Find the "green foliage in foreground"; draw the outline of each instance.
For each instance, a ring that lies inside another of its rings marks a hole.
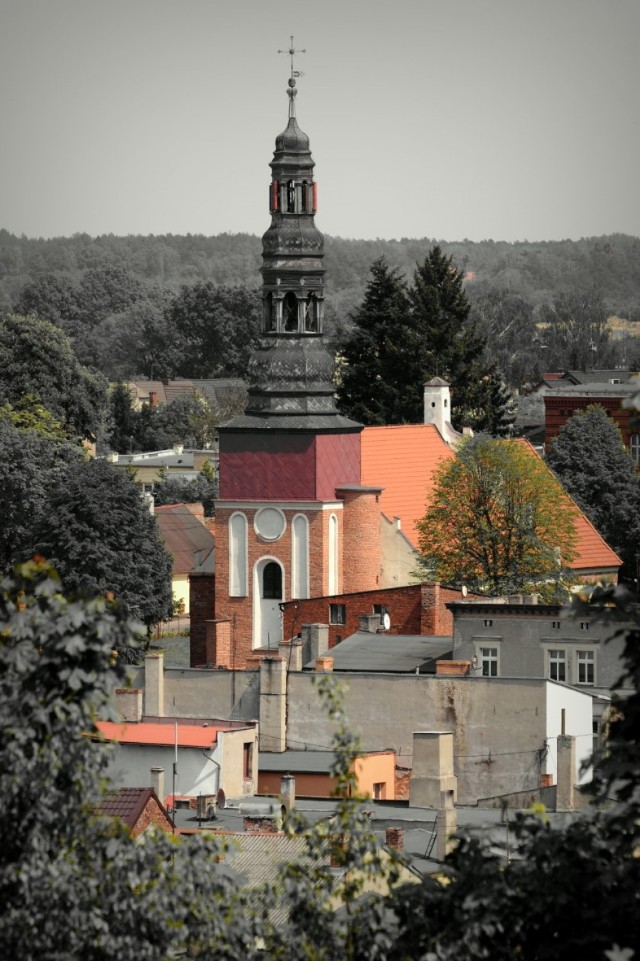
[[[334,742],[342,801],[329,831],[292,821],[290,828],[307,836],[309,863],[284,870],[274,883],[254,892],[243,889],[227,866],[223,846],[210,835],[177,839],[148,833],[136,844],[111,821],[94,817],[91,810],[99,795],[107,748],[93,742],[95,714],[108,712],[110,690],[125,683],[125,669],[113,652],[124,644],[130,627],[121,608],[104,600],[70,602],[61,597],[58,579],[47,566],[31,562],[0,583],[0,795],[4,801],[0,850],[0,941],[2,956],[17,961],[163,961],[182,956],[221,961],[330,961],[518,959],[525,961],[628,961],[640,947],[640,753],[640,626],[637,609],[618,588],[597,589],[576,599],[577,612],[635,621],[626,631],[624,686],[634,685],[635,693],[624,702],[615,697],[609,746],[595,773],[594,800],[602,803],[617,785],[618,801],[577,817],[566,829],[555,829],[536,817],[519,817],[509,863],[478,839],[460,837],[458,847],[443,866],[440,877],[401,886],[396,885],[400,864],[382,858],[367,828],[358,797],[349,797],[354,785],[350,765],[357,748],[344,715],[340,694],[329,678],[322,681],[321,695],[337,727]],[[270,919],[273,906],[288,908],[288,919],[277,928]],[[327,857],[332,854],[337,870],[329,869]]]

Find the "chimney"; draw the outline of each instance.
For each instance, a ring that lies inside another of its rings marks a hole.
[[[404,850],[404,829],[400,828],[387,827],[385,830],[385,843],[387,847],[400,851]]]
[[[164,717],[164,657],[163,653],[146,654],[144,661],[145,680],[144,684],[145,694],[144,700],[145,704],[144,713],[149,716]]]
[[[447,854],[451,851],[455,844],[451,836],[455,833],[457,826],[457,816],[454,805],[454,791],[450,790],[443,790],[440,795],[440,801],[438,806],[436,822],[436,843],[437,859],[443,862]]]
[[[158,391],[149,391],[149,407],[153,408],[157,408],[158,404]]]
[[[280,787],[280,794],[282,802],[287,811],[292,810],[295,806],[295,776],[288,774],[281,776]]]
[[[413,733],[413,763],[410,785],[410,807],[428,807],[439,808],[442,792],[451,792],[454,802],[457,796],[457,777],[454,773],[453,750],[453,732],[424,731]]]
[[[333,671],[334,663],[334,658],[330,656],[317,657],[315,663],[315,670],[319,673],[328,673]]]
[[[381,618],[379,614],[364,614],[359,616],[359,631],[371,633],[376,633],[380,630],[381,624]]]
[[[116,689],[115,693],[116,703],[116,707],[121,715],[123,720],[127,722],[141,722],[143,714],[143,689],[138,689],[129,688],[127,689]]]
[[[303,647],[303,660],[305,664],[308,661],[314,661],[325,653],[329,648],[329,627],[325,624],[315,623],[302,625],[301,632]]]
[[[259,751],[284,752],[286,748],[286,713],[287,681],[287,662],[280,657],[271,656],[262,658],[260,662],[259,729]]]
[[[563,734],[557,737],[557,776],[556,799],[556,811],[573,811],[575,807],[575,797],[574,790],[576,770],[575,737]]]
[[[151,779],[151,786],[163,806],[164,804],[164,768],[158,766],[150,767]]]

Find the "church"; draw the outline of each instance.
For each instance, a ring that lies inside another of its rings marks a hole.
[[[299,127],[296,116],[296,74],[292,65],[288,88],[289,107],[287,127],[276,139],[269,189],[271,223],[262,240],[262,332],[247,371],[249,391],[245,412],[219,427],[220,496],[215,507],[215,575],[191,574],[191,665],[243,669],[277,646],[283,638],[283,610],[286,602],[363,593],[414,583],[410,572],[415,568],[416,520],[423,515],[429,481],[441,458],[455,456],[451,447],[459,437],[451,428],[449,386],[437,377],[425,386],[425,424],[367,429],[338,412],[334,395],[334,365],[323,339],[325,270],[322,235],[315,224],[318,196],[309,138]],[[597,544],[588,565],[607,575],[616,569],[619,559],[596,534]]]

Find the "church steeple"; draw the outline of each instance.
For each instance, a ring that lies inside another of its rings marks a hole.
[[[323,343],[324,299],[324,238],[316,226],[317,186],[313,176],[314,166],[308,137],[298,126],[295,105],[299,73],[294,67],[294,49],[292,36],[288,53],[291,57],[291,70],[287,90],[289,105],[287,127],[276,139],[273,159],[270,163],[272,174],[269,192],[271,224],[263,237],[262,294],[262,336],[248,366],[249,398],[245,414],[224,426],[242,430],[264,427],[290,430],[339,431],[359,430],[360,426],[339,414],[334,401],[333,362]]]

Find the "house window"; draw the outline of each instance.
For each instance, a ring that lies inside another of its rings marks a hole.
[[[389,609],[387,605],[379,604],[373,604],[373,613],[380,616],[381,620],[384,616],[384,615],[389,613]]]
[[[552,621],[552,629],[556,630],[560,630],[561,625],[561,621]]]
[[[630,436],[629,448],[631,455],[636,464],[640,466],[640,433],[635,433]]]
[[[562,649],[550,649],[548,652],[548,675],[550,679],[557,681],[566,682],[566,652]]]
[[[577,684],[593,685],[595,682],[595,653],[592,651],[578,651],[577,652]]]
[[[373,800],[381,800],[385,799],[386,795],[386,786],[385,782],[374,782],[373,785]]]
[[[346,605],[342,604],[329,604],[330,624],[335,625],[346,625]]]
[[[493,620],[491,619],[484,619],[483,624],[484,627],[492,627],[493,625]]]
[[[584,631],[588,631],[590,626],[589,622],[585,621],[581,621],[580,624],[580,629]]]
[[[482,676],[498,676],[498,647],[480,647],[480,663]]]
[[[253,742],[245,742],[243,745],[243,778],[248,779],[253,778]]]

